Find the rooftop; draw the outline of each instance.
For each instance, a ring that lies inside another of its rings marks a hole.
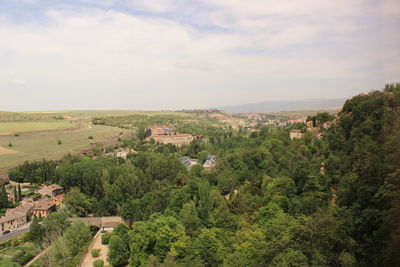
[[[34,210],[48,210],[54,206],[55,205],[53,201],[51,200],[45,200],[35,203],[34,208]]]
[[[193,135],[190,134],[177,134],[173,135],[154,135],[150,137],[157,138],[163,138],[178,137],[188,137]]]

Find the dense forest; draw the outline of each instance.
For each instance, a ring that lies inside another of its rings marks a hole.
[[[12,180],[36,183],[58,183],[68,191],[65,202],[66,211],[77,216],[85,216],[92,213],[96,216],[121,215],[130,226],[119,225],[107,240],[110,249],[109,260],[113,266],[232,266],[335,266],[340,267],[363,266],[400,266],[400,177],[400,84],[391,84],[383,90],[358,95],[347,101],[337,116],[316,115],[317,120],[325,117],[329,127],[321,127],[318,135],[302,126],[304,138],[293,140],[289,139],[289,131],[302,125],[296,125],[284,128],[264,127],[258,132],[249,133],[226,130],[203,129],[205,135],[213,138],[207,143],[196,140],[188,146],[179,148],[170,145],[146,144],[138,139],[128,143],[140,152],[125,159],[110,157],[75,157],[67,154],[61,162],[46,161],[26,163],[10,171],[9,175]],[[217,154],[217,166],[211,171],[205,171],[201,165],[195,165],[188,171],[177,159],[184,155],[200,159],[209,154]]]

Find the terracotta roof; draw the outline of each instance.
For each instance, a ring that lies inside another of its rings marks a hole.
[[[48,189],[55,191],[53,190],[60,190],[64,188],[56,184],[53,184],[48,186],[45,188]]]
[[[34,210],[48,210],[55,205],[53,201],[49,200],[45,200],[35,203],[34,208]]]
[[[188,137],[193,135],[190,134],[177,134],[173,135],[155,135],[150,137],[157,138],[164,138],[179,137]]]
[[[0,219],[0,223],[3,223],[12,220],[20,218],[24,216],[26,216],[29,211],[33,206],[33,204],[27,203],[28,204],[24,204],[12,209],[8,209],[6,212],[5,216],[1,217]]]
[[[61,202],[64,202],[64,195],[60,194],[62,195],[58,195],[54,197],[53,196],[53,200],[63,203]]]
[[[3,216],[0,218],[0,223],[4,223],[12,220],[18,219],[22,217],[26,216],[26,214],[21,212],[15,212],[14,210],[14,212],[7,214],[9,215]]]

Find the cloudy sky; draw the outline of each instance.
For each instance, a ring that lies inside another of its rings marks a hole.
[[[199,108],[257,102],[267,100],[290,100],[312,98],[332,98],[345,97],[383,87],[385,83],[400,81],[400,0],[169,0],[0,0],[0,110],[24,111],[29,110],[96,109],[166,109]]]

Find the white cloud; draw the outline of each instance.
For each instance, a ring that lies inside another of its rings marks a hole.
[[[169,0],[131,1],[133,7],[160,14],[156,16],[124,13],[108,8],[74,8],[54,7],[43,12],[45,19],[20,24],[5,18],[0,19],[0,80],[14,80],[14,86],[25,85],[26,104],[56,108],[72,102],[69,108],[149,108],[153,109],[203,107],[234,103],[240,103],[271,99],[317,97],[332,97],[352,94],[358,90],[378,86],[399,76],[399,37],[393,34],[398,29],[393,26],[382,28],[373,21],[363,24],[366,19],[383,21],[381,7],[370,6],[363,1],[318,1],[314,0],[282,2],[266,1],[204,1],[197,14],[192,7],[200,5],[199,1],[184,5],[182,1]],[[110,7],[118,5],[120,1],[106,0],[102,4]],[[5,92],[13,85],[0,83],[0,94]],[[164,12],[181,13],[175,16],[163,16]],[[384,38],[370,38],[379,32]],[[364,30],[374,24],[369,31]]]

